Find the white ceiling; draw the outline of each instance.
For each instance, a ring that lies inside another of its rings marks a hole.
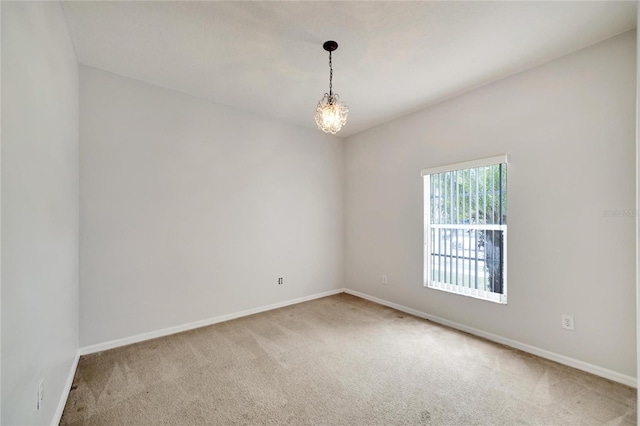
[[[78,2],[63,2],[80,63],[210,100],[214,102],[316,129],[313,116],[317,102],[328,89],[328,53],[321,47],[325,40],[336,40],[340,48],[333,54],[334,72],[334,89],[350,107],[349,119],[339,136],[345,137],[511,74],[518,72],[636,27],[636,2],[590,2],[302,2]]]

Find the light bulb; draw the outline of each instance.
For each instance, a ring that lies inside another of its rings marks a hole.
[[[315,120],[319,129],[327,133],[336,134],[346,122],[349,109],[345,103],[340,101],[339,96],[336,94],[330,95],[326,93],[318,103],[315,116]]]

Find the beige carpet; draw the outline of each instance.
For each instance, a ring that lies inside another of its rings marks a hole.
[[[66,425],[228,425],[235,424],[346,425],[419,424],[448,425],[557,425],[636,424],[636,390],[610,381],[499,345],[345,294],[340,294],[171,336],[82,357],[60,424]]]

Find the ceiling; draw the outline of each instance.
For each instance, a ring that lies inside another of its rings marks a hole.
[[[329,72],[328,55],[321,46],[325,40],[336,40],[340,46],[333,55],[334,89],[351,108],[347,123],[338,136],[345,137],[504,77],[524,70],[636,27],[636,2],[591,1],[563,2],[307,2],[303,1],[285,2],[76,2],[62,3],[80,63],[216,102],[231,107],[315,129],[314,114],[317,102],[328,89]]]

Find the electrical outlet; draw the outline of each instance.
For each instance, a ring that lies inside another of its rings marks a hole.
[[[382,275],[382,284],[388,284],[388,276],[386,275]]]
[[[283,283],[283,278],[281,277],[279,278],[278,279],[278,285],[282,285]]]
[[[44,397],[44,379],[41,379],[38,385],[37,392],[37,410],[40,410],[42,406]]]
[[[570,315],[562,315],[562,328],[569,330],[575,330],[574,325],[574,317]]]

